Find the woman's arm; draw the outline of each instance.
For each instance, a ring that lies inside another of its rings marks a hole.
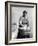
[[[23,28],[24,25],[22,23],[23,17],[20,17],[19,22],[19,26],[20,24]]]

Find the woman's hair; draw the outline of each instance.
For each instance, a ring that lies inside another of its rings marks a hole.
[[[23,11],[23,16],[24,18],[26,13],[27,15],[27,11]]]

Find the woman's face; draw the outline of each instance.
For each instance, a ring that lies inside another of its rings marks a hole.
[[[27,16],[26,12],[25,14],[25,18]]]

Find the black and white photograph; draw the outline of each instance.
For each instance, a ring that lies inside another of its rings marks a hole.
[[[32,3],[20,2],[6,2],[5,5],[6,3],[5,8],[6,12],[5,13],[5,20],[6,18],[5,24],[6,22],[5,29],[5,43],[7,44],[11,44],[18,43],[16,44],[21,43],[30,43],[35,42],[33,43],[37,42],[37,34],[36,36],[37,30],[37,4],[36,3]]]

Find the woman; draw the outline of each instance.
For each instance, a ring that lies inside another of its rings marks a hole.
[[[23,16],[20,17],[19,21],[19,25],[18,32],[19,30],[17,38],[29,38],[30,37],[28,33],[27,35],[26,32],[29,30],[30,31],[29,23],[27,19],[27,15],[26,17],[27,13],[26,11],[23,11]]]

